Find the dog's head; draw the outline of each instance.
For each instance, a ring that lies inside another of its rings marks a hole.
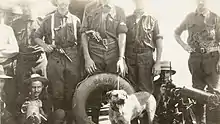
[[[125,99],[129,98],[128,97],[128,95],[126,91],[122,90],[114,90],[107,92],[107,95],[110,103],[115,103],[113,104],[121,105],[125,103]]]

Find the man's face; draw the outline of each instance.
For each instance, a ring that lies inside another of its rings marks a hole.
[[[68,11],[69,3],[70,5],[70,0],[56,0],[58,9],[60,9],[62,11]]]
[[[0,79],[0,91],[2,91],[5,83],[5,79]]]
[[[38,81],[33,81],[31,85],[31,92],[32,96],[37,97],[41,94],[43,87],[43,86],[42,82]]]
[[[203,14],[207,11],[206,4],[206,0],[197,0],[197,12],[201,14]]]
[[[163,70],[164,79],[166,79],[164,80],[170,79],[171,73],[169,70]]]

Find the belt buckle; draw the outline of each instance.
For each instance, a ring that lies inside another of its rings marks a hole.
[[[108,39],[103,39],[103,45],[106,46],[108,45],[107,40]]]
[[[108,45],[107,47],[108,44],[107,39],[102,39],[103,44],[106,49],[108,49]]]
[[[200,52],[203,54],[206,53],[206,49],[204,48],[200,48]]]

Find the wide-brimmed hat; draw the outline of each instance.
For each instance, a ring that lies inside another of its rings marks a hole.
[[[13,77],[11,77],[6,75],[4,71],[4,69],[2,65],[0,65],[0,78],[3,79],[9,79]]]
[[[172,69],[171,62],[172,61],[161,61],[160,63],[161,67],[161,71],[170,71],[173,76],[176,72],[176,71]]]
[[[45,86],[48,85],[48,79],[44,77],[39,75],[40,74],[32,74],[31,77],[25,80],[24,81],[25,84],[28,85],[32,82],[34,81],[38,81],[43,82],[41,83]]]

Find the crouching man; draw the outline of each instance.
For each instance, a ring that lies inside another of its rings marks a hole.
[[[47,92],[47,86],[48,80],[44,77],[43,77],[38,74],[32,74],[30,78],[25,80],[24,83],[27,88],[28,93],[18,96],[17,100],[18,116],[17,115],[18,123],[21,124],[38,124],[51,123],[55,124],[57,123],[61,124],[64,123],[65,112],[61,109],[57,109],[57,110],[53,112],[53,107],[52,102],[48,93]]]

